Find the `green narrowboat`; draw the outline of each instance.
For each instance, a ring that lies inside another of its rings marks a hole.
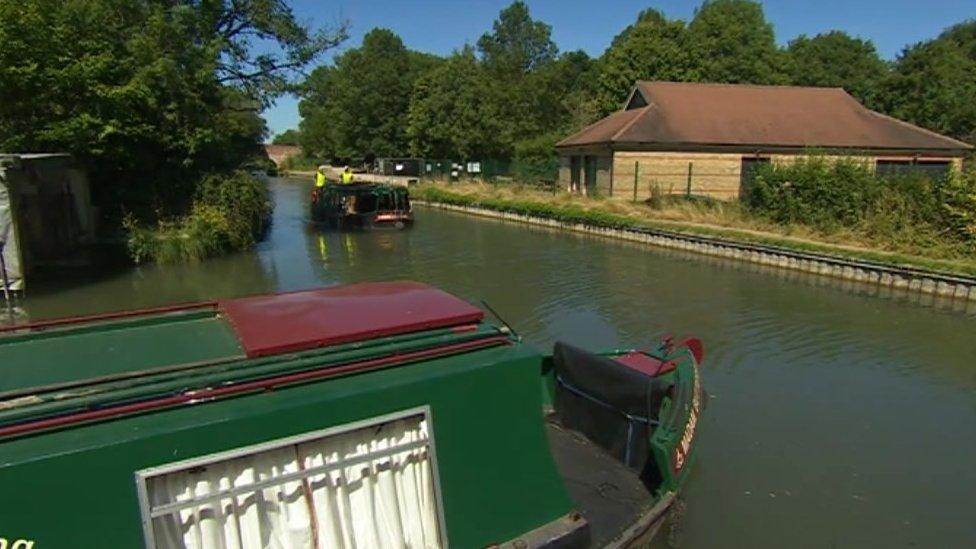
[[[414,282],[377,282],[37,323],[0,330],[0,548],[218,548],[553,547],[632,546],[652,537],[689,473],[702,397],[698,367],[702,354],[699,342],[664,340],[652,350],[593,354],[560,342],[545,356],[508,329],[487,321],[481,310],[445,292]]]
[[[413,214],[407,188],[402,186],[373,183],[353,183],[351,184],[330,184],[312,189],[310,204],[311,219],[315,222],[335,229],[366,229],[387,228],[402,229],[413,223]]]

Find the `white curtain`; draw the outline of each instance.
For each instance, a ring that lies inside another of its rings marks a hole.
[[[301,549],[440,548],[437,506],[434,494],[429,445],[422,446],[371,459],[367,456],[408,444],[428,441],[427,422],[418,416],[211,465],[152,478],[148,483],[151,507],[197,498],[234,487],[244,487],[286,474],[350,460],[357,463],[257,490],[186,508],[152,521],[157,548],[218,549]]]

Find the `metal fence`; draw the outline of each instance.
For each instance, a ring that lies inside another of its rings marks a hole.
[[[557,158],[531,162],[497,158],[483,158],[460,161],[452,159],[423,159],[422,164],[422,177],[451,180],[468,179],[478,179],[497,184],[513,183],[546,187],[554,187],[558,178],[559,163]]]

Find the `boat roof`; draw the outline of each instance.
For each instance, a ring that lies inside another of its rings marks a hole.
[[[57,320],[0,329],[0,410],[4,398],[40,391],[211,364],[221,364],[311,350],[419,332],[477,324],[484,318],[481,310],[444,291],[420,283],[401,281],[366,283],[295,292],[181,305],[163,308]]]

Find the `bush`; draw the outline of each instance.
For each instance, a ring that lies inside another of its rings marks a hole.
[[[813,157],[808,159],[800,159],[789,165],[768,165],[760,167],[753,181],[745,190],[744,199],[748,207],[754,212],[783,224],[802,223],[824,230],[832,230],[840,226],[851,227],[865,219],[880,196],[881,186],[879,181],[865,164],[856,160],[844,159],[833,161],[820,157]]]
[[[560,137],[555,134],[547,134],[541,136],[516,143],[514,147],[514,157],[512,165],[512,173],[516,180],[526,183],[550,185],[555,183],[558,178],[559,159],[554,146]]]
[[[960,174],[953,174],[947,179],[942,187],[942,201],[941,205],[946,227],[957,237],[965,241],[971,245],[976,247],[976,167],[971,167]]]
[[[319,165],[325,164],[326,162],[320,158],[309,157],[303,153],[287,158],[283,161],[279,167],[279,171],[313,171],[317,169]]]
[[[841,228],[853,229],[880,243],[910,250],[941,248],[944,254],[953,255],[976,253],[976,171],[970,169],[961,173],[952,172],[944,178],[934,179],[921,173],[879,178],[863,163],[849,159],[832,161],[822,158],[812,158],[789,165],[764,165],[743,194],[743,201],[753,213],[783,224],[800,223],[828,232]]]
[[[125,218],[123,225],[128,233],[128,249],[135,262],[154,261],[161,263],[193,262],[225,252],[247,249],[253,245],[266,229],[272,207],[265,184],[260,180],[244,172],[236,172],[229,175],[208,175],[200,182],[195,199],[189,213],[185,217],[174,219],[161,219],[152,227],[141,226],[131,215]]]

